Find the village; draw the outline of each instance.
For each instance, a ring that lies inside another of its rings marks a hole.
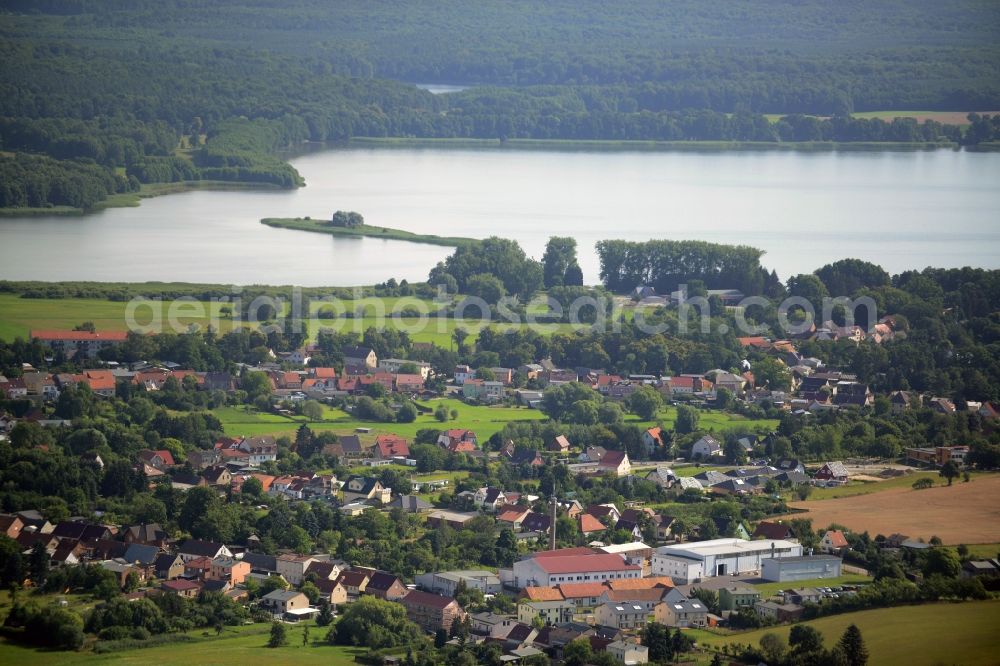
[[[742,628],[793,622],[848,602],[873,582],[862,553],[874,546],[879,560],[919,569],[917,555],[934,545],[899,533],[873,536],[803,525],[793,514],[749,520],[736,515],[695,525],[633,499],[585,504],[569,495],[546,494],[532,478],[555,467],[587,484],[647,482],[661,493],[703,506],[771,497],[787,513],[781,494],[807,497],[811,490],[902,477],[919,469],[939,470],[950,481],[966,471],[969,446],[910,447],[897,460],[809,461],[775,455],[776,432],[694,433],[685,447],[672,446],[666,426],[642,428],[638,445],[626,451],[555,436],[536,449],[508,438],[491,447],[471,429],[448,427],[449,414],[423,442],[486,472],[482,487],[458,477],[421,478],[413,439],[365,426],[326,439],[319,450],[345,474],[319,469],[279,470],[285,445],[274,436],[229,434],[178,459],[176,450],[143,448],[130,464],[149,489],[166,486],[182,495],[199,487],[228,500],[252,496],[262,512],[277,503],[323,503],[349,521],[373,512],[414,518],[426,530],[489,530],[513,550],[509,566],[403,573],[340,558],[330,552],[281,549],[252,533],[236,543],[184,537],[156,523],[108,524],[78,516],[50,523],[37,507],[1,516],[0,525],[27,558],[44,552],[49,567],[97,566],[112,573],[129,599],[164,594],[190,598],[214,592],[284,623],[312,621],[325,612],[335,618],[360,599],[371,597],[403,606],[407,618],[428,633],[453,641],[496,644],[509,664],[541,656],[561,659],[563,647],[582,639],[621,663],[646,663],[650,658],[646,631],[651,624],[675,629]],[[792,344],[742,337],[740,345],[769,353],[788,369],[788,390],[757,388],[752,368],[668,377],[611,375],[589,368],[562,369],[544,359],[517,368],[456,366],[451,376],[439,377],[428,362],[378,357],[372,347],[344,346],[342,368],[310,366],[311,348],[275,354],[273,362],[242,370],[242,375],[187,370],[170,364],[100,362],[99,354],[126,341],[124,335],[74,331],[38,331],[31,336],[59,354],[101,366],[74,373],[49,373],[26,365],[20,377],[0,381],[6,399],[28,404],[19,418],[7,413],[0,420],[3,439],[11,438],[20,423],[56,429],[74,426],[51,412],[61,395],[85,385],[97,399],[179,389],[236,394],[249,371],[267,378],[267,411],[292,418],[307,402],[336,403],[357,410],[356,396],[378,396],[387,402],[411,400],[430,413],[434,401],[449,396],[473,405],[499,405],[545,410],[545,389],[577,384],[606,401],[628,405],[633,394],[652,389],[663,402],[701,411],[713,409],[719,400],[749,404],[767,401],[770,407],[806,419],[827,411],[872,408],[876,396],[851,374],[825,367],[818,359],[800,357]],[[960,408],[945,398],[898,391],[883,397],[891,414],[924,408],[950,415]],[[1000,580],[1000,561],[989,558],[962,562],[961,579]],[[489,484],[496,466],[513,470],[517,490]],[[991,403],[965,403],[960,409],[991,420],[998,415]],[[106,465],[99,452],[85,451],[80,461],[101,470]],[[405,490],[391,487],[389,479],[404,479]]]

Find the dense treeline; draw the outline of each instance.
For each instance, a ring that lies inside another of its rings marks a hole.
[[[517,1],[495,6],[371,6],[356,2],[331,4],[302,0],[280,7],[244,0],[227,0],[193,16],[184,2],[95,3],[6,3],[4,22],[4,40],[0,47],[0,139],[3,149],[46,154],[60,160],[87,158],[109,170],[124,167],[130,184],[200,180],[243,181],[287,187],[302,185],[301,176],[271,153],[301,140],[341,140],[357,136],[379,137],[762,141],[985,142],[997,140],[997,120],[978,120],[964,138],[960,129],[931,122],[864,120],[845,117],[853,110],[876,108],[997,108],[1000,104],[995,12],[979,0],[968,0],[946,8],[926,1],[890,7],[832,8],[809,1],[775,11],[755,6],[706,12],[697,4],[640,2],[612,12],[598,2],[536,4]],[[438,96],[374,76],[509,85]],[[23,171],[8,171],[11,189],[46,193],[44,185]],[[9,205],[54,205],[55,197],[8,196]],[[792,114],[772,124],[761,112],[830,115],[832,120]],[[774,50],[774,34],[783,34],[783,50]],[[94,196],[62,198],[92,205]],[[190,155],[173,155],[178,146],[190,149]]]
[[[74,160],[57,160],[43,156],[20,154],[12,156],[0,156],[0,207],[40,207],[51,205],[89,208],[103,200],[109,195],[134,190],[138,185],[97,164]]]
[[[767,274],[759,263],[762,251],[746,246],[730,246],[698,241],[653,240],[645,242],[609,240],[597,242],[596,249],[601,267],[600,276],[603,283],[611,291],[620,293],[629,291],[640,285],[651,285],[661,294],[668,294],[684,283],[699,279],[708,289],[737,289],[748,295],[756,295],[762,292]]]
[[[761,112],[829,114],[853,110],[904,108],[988,109],[1000,107],[996,39],[1000,19],[989,1],[860,3],[856,0],[832,5],[814,0],[799,3],[706,5],[695,0],[667,3],[645,0],[615,8],[593,0],[561,0],[540,4],[528,0],[472,5],[455,0],[430,5],[393,3],[375,6],[359,0],[330,4],[312,0],[284,3],[279,11],[269,2],[226,0],[193,17],[183,1],[148,2],[5,3],[10,11],[53,14],[44,24],[61,37],[72,30],[103,32],[112,26],[119,41],[138,45],[163,31],[179,42],[205,41],[222,48],[253,44],[258,48],[299,56],[317,56],[327,70],[358,77],[502,85],[572,84],[576,85],[649,84],[676,108],[748,109]],[[18,20],[20,26],[39,26],[36,16]]]

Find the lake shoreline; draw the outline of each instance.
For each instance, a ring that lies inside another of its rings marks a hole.
[[[262,218],[260,223],[274,228],[289,229],[330,235],[338,237],[383,239],[451,247],[458,247],[478,242],[478,239],[463,237],[445,237],[432,234],[420,234],[399,229],[370,225],[363,225],[353,228],[332,226],[329,222],[323,220],[304,218]]]
[[[951,141],[931,142],[764,142],[742,141],[678,141],[622,140],[516,139],[436,138],[379,137],[353,137],[347,141],[328,144],[313,144],[319,146],[325,145],[332,149],[339,147],[393,147],[414,148],[425,147],[438,149],[455,148],[481,148],[527,150],[537,149],[552,150],[634,151],[691,152],[745,152],[768,151],[829,152],[879,151],[900,152],[931,151],[943,149],[960,150],[961,146]]]
[[[88,215],[110,208],[139,207],[142,200],[166,195],[200,190],[215,191],[266,190],[279,190],[284,189],[268,183],[247,183],[232,181],[179,181],[181,182],[144,184],[139,192],[122,193],[111,195],[91,208],[82,208],[66,206],[9,208],[0,208],[0,217],[25,217],[53,215],[71,217]]]

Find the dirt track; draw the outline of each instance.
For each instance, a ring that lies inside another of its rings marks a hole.
[[[856,531],[868,531],[870,535],[900,533],[912,538],[938,536],[947,544],[1000,543],[1000,475],[980,476],[969,483],[958,481],[951,487],[942,486],[916,491],[906,487],[889,489],[865,495],[835,499],[810,501],[792,504],[794,508],[808,509],[809,513],[795,516],[812,518],[814,528],[822,528],[832,523],[844,525]]]

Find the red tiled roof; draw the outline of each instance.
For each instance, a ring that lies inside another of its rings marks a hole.
[[[825,535],[829,537],[830,546],[834,548],[840,548],[847,547],[849,544],[843,532],[839,530],[831,530]]]
[[[405,604],[415,604],[443,609],[456,601],[452,598],[438,595],[416,590],[411,590],[400,600]]]
[[[591,532],[602,531],[606,529],[603,523],[594,516],[587,513],[584,513],[577,516],[578,524],[580,531],[585,534]]]
[[[522,597],[531,601],[560,601],[564,599],[563,593],[557,588],[528,586],[524,588],[521,594]]]
[[[593,554],[582,557],[555,557],[536,560],[538,565],[549,574],[559,574],[580,573],[592,571],[613,571],[638,570],[639,566],[626,564],[621,556],[614,554]]]
[[[599,597],[608,589],[603,583],[595,582],[587,583],[563,583],[557,586],[565,599],[592,597]]]

